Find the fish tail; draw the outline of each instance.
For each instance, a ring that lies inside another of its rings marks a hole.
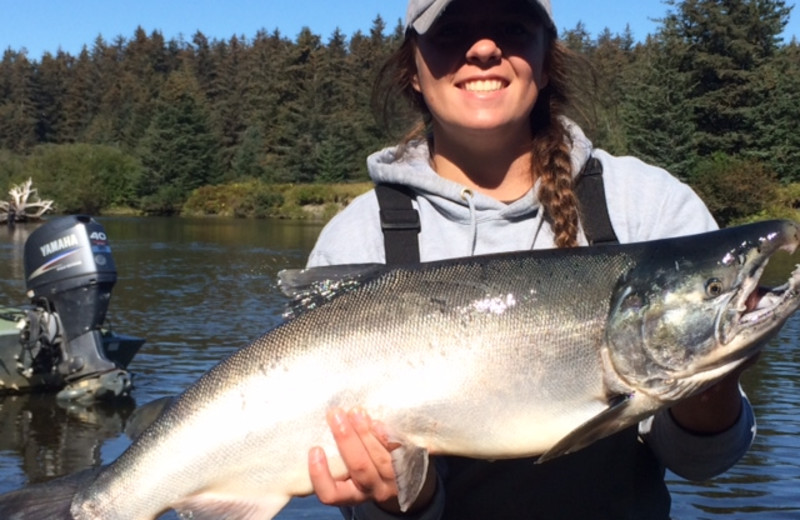
[[[78,490],[93,480],[99,469],[90,469],[64,477],[56,479],[43,483],[27,486],[21,489],[0,495],[0,518],[4,520],[74,520],[70,512],[70,507],[73,497]]]

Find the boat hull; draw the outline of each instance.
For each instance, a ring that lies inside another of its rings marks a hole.
[[[22,308],[6,307],[0,307],[0,395],[37,391],[57,391],[65,387],[66,383],[63,375],[56,370],[36,372],[27,377],[19,370],[19,356],[22,350],[18,323],[25,318],[25,312]],[[102,330],[102,349],[107,359],[113,362],[121,369],[126,368],[145,341],[143,338],[116,333],[108,330]]]

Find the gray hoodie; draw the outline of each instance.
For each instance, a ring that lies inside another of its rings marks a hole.
[[[728,469],[747,451],[755,435],[755,422],[751,407],[743,395],[743,412],[737,425],[719,435],[697,436],[678,427],[667,411],[577,453],[536,467],[530,460],[491,463],[453,458],[436,460],[441,482],[432,506],[413,517],[426,519],[453,518],[669,518],[669,497],[663,478],[665,467],[689,479],[707,479]],[[421,223],[419,239],[421,262],[481,254],[554,247],[554,236],[537,199],[538,184],[521,199],[507,203],[467,190],[457,183],[442,178],[432,169],[427,144],[419,141],[403,148],[391,147],[371,155],[367,162],[371,179],[377,183],[399,183],[413,188]],[[570,123],[573,171],[578,173],[591,155],[601,160],[610,219],[620,243],[643,241],[703,232],[718,228],[706,207],[692,190],[663,170],[631,157],[616,157],[593,147],[578,126]],[[385,262],[377,199],[373,190],[356,199],[324,228],[308,261],[309,266],[355,263]],[[367,503],[354,509],[345,509],[345,516],[362,519],[395,518]],[[582,233],[578,242],[587,244]]]

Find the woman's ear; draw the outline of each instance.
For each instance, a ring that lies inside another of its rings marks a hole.
[[[421,93],[421,89],[419,79],[418,73],[414,73],[411,79],[411,85],[413,89],[419,93]]]

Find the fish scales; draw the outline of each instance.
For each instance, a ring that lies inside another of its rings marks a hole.
[[[443,265],[422,271],[399,270],[326,303],[324,324],[316,312],[303,313],[229,358],[198,381],[169,412],[151,437],[160,450],[143,442],[116,463],[122,468],[152,467],[169,458],[173,467],[161,470],[164,479],[154,479],[151,473],[130,478],[130,484],[121,485],[114,474],[108,487],[100,479],[86,495],[107,489],[121,490],[107,498],[97,493],[95,503],[118,503],[133,485],[138,490],[125,510],[142,510],[141,504],[171,502],[192,491],[192,475],[227,465],[238,456],[235,474],[219,474],[217,488],[227,481],[249,482],[254,490],[270,487],[269,476],[259,473],[259,457],[276,458],[270,446],[288,434],[307,447],[322,443],[335,453],[324,419],[327,408],[360,406],[435,453],[457,449],[465,455],[493,458],[507,457],[507,450],[536,425],[549,420],[553,413],[569,417],[554,435],[559,438],[606,405],[601,373],[597,371],[600,342],[616,275],[634,263],[629,255],[608,256],[588,253],[557,269],[536,258],[511,259],[487,264]],[[224,437],[219,449],[200,460],[192,456],[191,440],[177,436],[173,444],[160,440],[171,431],[197,429]],[[285,490],[293,495],[310,492],[303,450],[278,466],[303,468],[293,479],[297,488]],[[519,455],[541,453],[555,441],[549,438],[545,443],[532,439]],[[264,429],[253,417],[269,417],[279,426],[258,436],[246,432]],[[492,422],[482,420],[474,411],[489,407],[502,415]],[[291,431],[308,417],[315,417],[316,428],[304,432]],[[199,409],[207,419],[192,425],[184,424],[186,417],[196,417]],[[536,407],[534,403],[551,403],[556,397],[562,408],[554,411],[551,404]],[[597,397],[594,408],[586,405],[587,392]],[[174,461],[173,452],[182,452],[192,459]],[[469,448],[478,438],[486,439],[480,449]],[[560,382],[557,386],[540,384],[549,377]],[[165,486],[165,482],[186,482],[187,487]],[[549,313],[529,311],[547,305]],[[568,329],[558,326],[568,321],[577,325]],[[446,421],[442,421],[442,406],[448,407]],[[219,394],[230,394],[223,407]],[[318,398],[322,391],[331,395],[326,401]],[[454,391],[463,399],[453,404]],[[282,376],[301,373],[306,377]]]

